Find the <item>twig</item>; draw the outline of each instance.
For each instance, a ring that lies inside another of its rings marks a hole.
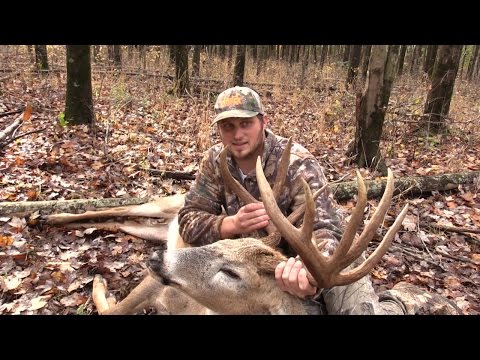
[[[476,265],[480,265],[480,263],[473,261],[473,260],[466,257],[454,256],[437,249],[435,249],[435,251],[443,256],[459,261],[466,262]]]
[[[422,255],[418,254],[415,253],[396,245],[391,245],[391,248],[394,249],[399,250],[404,253],[415,258],[426,262],[431,265],[439,268],[443,271],[446,271],[441,265],[425,258]]]
[[[37,133],[45,130],[46,128],[45,126],[44,128],[30,131],[22,134],[14,138],[7,143],[8,145],[8,143],[23,137],[33,133]]]
[[[183,145],[187,145],[189,142],[186,140],[182,140],[169,137],[163,136],[162,135],[161,140],[165,140],[179,143]]]
[[[0,117],[2,117],[14,114],[20,113],[24,111],[24,109],[17,109],[19,110],[15,110],[4,112],[5,113],[0,113]]]
[[[451,232],[464,233],[473,233],[480,234],[480,229],[473,229],[462,227],[447,226],[443,225],[435,224],[429,224],[431,227]]]

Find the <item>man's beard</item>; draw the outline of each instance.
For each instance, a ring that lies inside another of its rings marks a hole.
[[[261,129],[257,136],[256,141],[252,143],[250,143],[253,147],[250,148],[246,150],[236,151],[232,149],[231,152],[233,156],[235,159],[245,161],[254,158],[254,160],[256,160],[256,156],[261,155],[260,149],[262,148],[264,140],[264,131],[265,130]]]

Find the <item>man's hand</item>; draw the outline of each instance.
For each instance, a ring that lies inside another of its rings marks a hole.
[[[310,284],[307,277],[307,272],[301,261],[291,257],[286,261],[280,263],[275,270],[275,278],[277,283],[281,290],[288,292],[293,295],[303,298],[306,296],[310,296],[315,294],[318,289]]]
[[[222,239],[226,239],[235,235],[242,234],[247,234],[259,229],[265,228],[269,223],[269,218],[264,208],[264,204],[260,202],[258,203],[251,203],[241,207],[236,215],[225,217],[221,225],[220,231]]]

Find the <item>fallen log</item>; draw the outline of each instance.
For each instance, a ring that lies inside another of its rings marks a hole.
[[[169,178],[177,180],[195,180],[195,174],[185,172],[171,171],[165,171],[154,169],[150,169],[147,171],[153,175],[157,175],[163,178]]]
[[[154,197],[147,198],[116,198],[94,199],[78,199],[74,200],[7,202],[0,203],[0,216],[4,216],[8,214],[17,213],[41,211],[45,213],[68,212],[76,213],[90,209],[104,208],[129,205],[139,205],[154,200]],[[480,181],[480,171],[473,171],[475,172],[463,173],[443,174],[439,175],[416,177],[406,177],[395,179],[395,194],[413,195],[424,194],[433,191],[443,191],[456,189],[459,185],[474,184]],[[351,182],[333,183],[331,185],[334,197],[337,201],[348,200],[357,194],[356,180]],[[386,182],[385,178],[376,180],[365,181],[368,191],[368,198],[376,198],[381,196],[384,191]]]
[[[427,193],[434,191],[444,191],[457,189],[459,185],[474,184],[480,182],[480,171],[472,171],[474,172],[444,174],[428,176],[395,178],[395,195],[401,194],[408,195],[417,195]],[[357,194],[356,182],[351,181],[335,184],[331,184],[332,189],[335,199],[340,200],[346,200],[350,199]],[[386,183],[386,179],[365,181],[368,190],[367,194],[368,198],[375,198],[379,197],[383,194]]]
[[[17,213],[32,213],[38,211],[46,213],[69,212],[73,213],[80,212],[90,209],[106,208],[130,205],[138,205],[146,203],[152,200],[151,198],[105,198],[101,199],[85,199],[63,200],[41,201],[4,202],[0,203],[0,217],[10,214]]]

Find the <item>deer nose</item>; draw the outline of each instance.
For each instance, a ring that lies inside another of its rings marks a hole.
[[[156,251],[151,255],[149,260],[152,262],[157,262],[155,263],[162,262],[163,255],[159,254],[160,252],[164,253],[162,252],[164,251]]]

